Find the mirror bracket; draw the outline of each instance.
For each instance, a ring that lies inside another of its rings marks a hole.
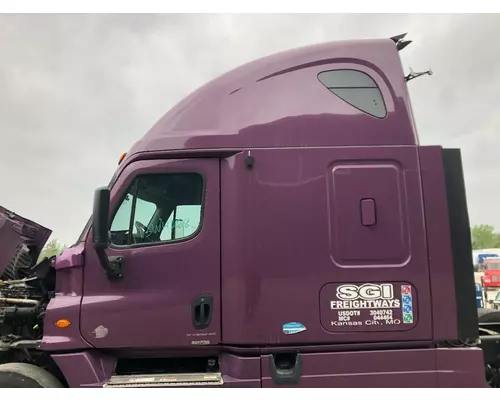
[[[112,256],[106,259],[107,263],[106,273],[108,278],[111,280],[121,280],[123,277],[123,257],[121,256]],[[105,253],[103,257],[106,257]]]

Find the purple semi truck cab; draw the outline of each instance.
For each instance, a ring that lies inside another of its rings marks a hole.
[[[42,387],[37,374],[50,373],[55,385],[77,387],[204,386],[251,387],[487,387],[482,350],[477,346],[478,332],[469,226],[460,151],[419,145],[406,82],[398,52],[405,40],[398,38],[336,42],[300,48],[261,59],[234,70],[203,86],[172,109],[125,155],[108,187],[96,190],[93,215],[77,242],[59,257],[32,267],[38,283],[52,275],[53,286],[37,296],[42,332],[4,335],[1,343],[8,357],[0,367],[0,385],[15,385],[13,376],[27,377]],[[43,370],[27,360],[16,359],[19,348],[44,355],[47,363]]]

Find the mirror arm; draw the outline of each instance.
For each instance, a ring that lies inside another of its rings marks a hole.
[[[105,271],[107,276],[110,280],[119,280],[123,278],[123,258],[120,256],[112,257],[108,258],[104,248],[95,247],[96,252],[100,263],[102,267]]]

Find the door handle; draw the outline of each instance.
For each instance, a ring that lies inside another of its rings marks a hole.
[[[192,316],[193,326],[198,330],[207,328],[210,324],[211,320],[213,305],[213,295],[201,295],[195,298],[192,303]]]

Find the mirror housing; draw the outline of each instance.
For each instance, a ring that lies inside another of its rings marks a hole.
[[[93,208],[93,243],[95,248],[105,250],[109,244],[109,231],[108,227],[109,221],[109,212],[110,192],[108,188],[99,188],[95,190]]]
[[[93,235],[92,239],[94,247],[100,262],[101,266],[106,272],[109,279],[120,279],[123,277],[122,264],[122,257],[116,257],[108,258],[105,251],[109,245],[109,240],[110,236],[109,231],[109,217],[110,195],[110,191],[107,187],[95,189],[92,219],[92,231]]]

